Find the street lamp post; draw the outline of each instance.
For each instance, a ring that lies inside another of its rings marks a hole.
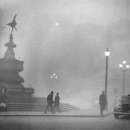
[[[59,79],[58,78],[58,77],[54,72],[50,77],[54,82],[53,81],[54,87],[57,87],[55,85],[55,80]],[[57,88],[53,88],[55,89]]]
[[[107,84],[108,78],[108,61],[110,54],[109,49],[108,51],[108,47],[105,52],[106,61],[105,74],[105,89],[106,103],[106,110],[108,110],[108,99],[107,90],[107,86],[108,82]]]
[[[123,88],[122,95],[126,94],[125,93],[125,77],[126,69],[129,69],[130,67],[130,66],[126,64],[126,60],[123,60],[121,64],[119,64],[119,68],[121,68],[123,73]]]

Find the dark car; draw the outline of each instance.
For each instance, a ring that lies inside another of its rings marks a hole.
[[[114,108],[114,115],[115,119],[117,119],[121,116],[130,116],[130,95],[126,95],[128,96],[122,96],[120,102],[119,100],[118,106],[117,104]]]

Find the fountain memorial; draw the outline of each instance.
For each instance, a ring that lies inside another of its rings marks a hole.
[[[9,37],[9,41],[4,45],[7,47],[6,53],[5,51],[4,57],[0,59],[0,103],[4,103],[3,102],[7,104],[7,111],[43,111],[45,108],[47,101],[46,103],[46,98],[42,97],[35,97],[33,96],[34,92],[34,90],[35,89],[26,87],[22,84],[24,83],[24,79],[21,77],[19,73],[23,71],[23,67],[24,61],[23,61],[16,59],[15,55],[14,48],[16,48],[16,45],[13,40],[13,32],[15,28],[16,30],[16,24],[17,26],[16,19],[15,21],[17,15],[15,15],[12,22],[11,22],[7,24],[10,28],[11,26],[11,32]],[[61,106],[61,111],[65,111],[77,109],[77,108],[71,105],[62,103]]]

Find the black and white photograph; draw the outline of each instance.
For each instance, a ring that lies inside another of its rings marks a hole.
[[[0,130],[130,130],[130,0],[0,0]]]

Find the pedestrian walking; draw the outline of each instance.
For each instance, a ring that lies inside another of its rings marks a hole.
[[[54,113],[53,104],[53,96],[54,92],[52,90],[51,92],[47,97],[47,105],[45,111],[46,114],[48,110],[50,107],[51,112]]]
[[[102,91],[102,93],[99,98],[100,110],[100,115],[103,116],[103,111],[105,110],[106,106],[106,96],[104,91]]]
[[[6,96],[7,89],[5,88],[3,88],[0,93],[0,111],[7,111],[7,94]]]
[[[59,113],[60,111],[60,97],[58,91],[55,97],[54,106],[56,112],[56,109]]]

